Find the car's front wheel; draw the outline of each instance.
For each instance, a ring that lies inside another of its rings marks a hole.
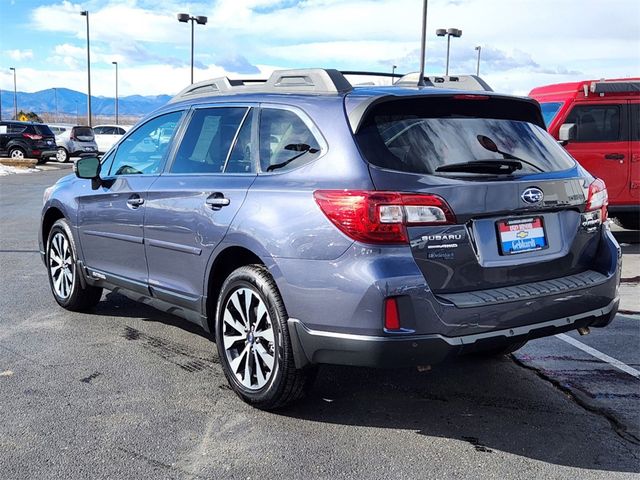
[[[50,286],[55,299],[59,305],[70,310],[81,311],[96,305],[101,298],[102,288],[95,287],[88,285],[83,286],[77,266],[77,252],[69,224],[66,219],[59,219],[54,224],[47,239],[46,262]]]
[[[274,280],[263,265],[248,265],[237,269],[224,281],[218,300],[215,333],[217,347],[223,370],[233,390],[246,402],[258,408],[269,410],[284,406],[300,398],[313,380],[313,369],[296,369],[287,324],[287,314]]]
[[[26,156],[25,152],[22,148],[18,147],[11,147],[9,151],[9,157],[14,160],[22,160],[26,158]]]
[[[69,154],[65,148],[63,147],[58,147],[56,151],[56,161],[60,163],[66,163],[69,159]]]

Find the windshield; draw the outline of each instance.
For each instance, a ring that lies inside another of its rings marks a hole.
[[[515,164],[518,175],[565,170],[574,166],[574,161],[542,127],[526,121],[503,118],[488,118],[447,116],[434,118],[413,114],[374,114],[356,136],[357,140],[365,156],[370,163],[384,168],[415,173],[455,176],[483,173],[478,171],[479,161],[488,173],[497,168],[486,168],[487,164]],[[472,168],[459,167],[467,163],[473,164]]]
[[[546,103],[542,103],[540,104],[545,124],[548,127],[556,116],[563,104],[563,102],[550,102]]]

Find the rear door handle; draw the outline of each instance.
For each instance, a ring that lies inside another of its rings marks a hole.
[[[610,154],[605,154],[604,157],[607,160],[622,160],[626,157],[625,156],[624,154],[616,153],[612,153]]]
[[[127,203],[130,207],[135,209],[144,204],[144,199],[139,196],[141,195],[136,194],[132,194],[127,201]]]
[[[209,196],[206,200],[207,205],[214,210],[218,210],[225,206],[228,206],[230,203],[230,199],[226,198],[223,193],[219,192],[215,192]]]

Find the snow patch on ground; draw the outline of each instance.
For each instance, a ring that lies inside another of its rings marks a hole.
[[[12,174],[29,173],[36,172],[39,170],[32,168],[22,168],[10,166],[7,166],[0,164],[0,176],[4,176],[7,175]]]

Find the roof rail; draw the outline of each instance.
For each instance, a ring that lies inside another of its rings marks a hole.
[[[332,69],[294,69],[290,70],[279,70],[272,73],[268,80],[231,80],[226,77],[221,77],[203,81],[188,86],[171,99],[169,103],[180,101],[188,98],[217,95],[248,93],[304,93],[327,94],[345,93],[352,90],[352,85],[339,71]]]
[[[446,89],[461,90],[470,90],[493,91],[493,89],[483,80],[478,76],[474,75],[461,75],[457,76],[438,76],[424,77],[427,86]],[[405,75],[395,83],[396,86],[411,87],[417,87],[420,74],[419,72],[414,72]]]
[[[640,92],[640,81],[636,80],[603,80],[591,82],[589,89],[591,93],[599,94],[602,96],[606,93],[621,93]],[[587,96],[587,92],[585,90],[585,96]]]

